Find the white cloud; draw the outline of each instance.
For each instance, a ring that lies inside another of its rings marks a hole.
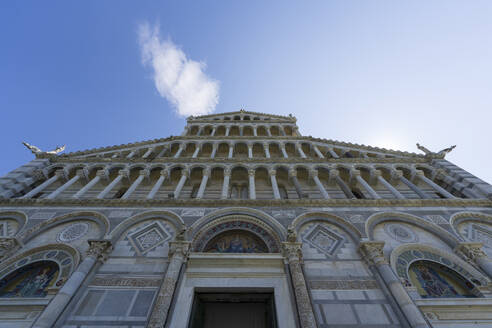
[[[204,115],[209,114],[214,111],[219,99],[219,83],[206,75],[204,71],[207,66],[202,62],[194,61],[188,58],[185,53],[169,40],[161,40],[157,25],[152,28],[146,23],[139,26],[139,40],[142,52],[142,60],[144,65],[152,67],[153,71],[153,76],[155,85],[160,95],[168,100],[175,107],[178,114],[182,116],[197,115]]]

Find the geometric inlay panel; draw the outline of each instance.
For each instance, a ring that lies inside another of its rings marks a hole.
[[[307,235],[303,236],[303,240],[323,253],[330,256],[334,255],[339,246],[343,244],[344,237],[330,230],[319,224],[317,224]]]
[[[418,237],[413,230],[406,226],[400,224],[394,223],[389,223],[391,224],[386,224],[384,225],[384,229],[387,235],[394,239],[403,243],[409,243],[416,242],[418,241]]]
[[[140,254],[144,254],[162,244],[172,237],[167,231],[165,231],[156,221],[152,224],[147,226],[142,229],[135,232],[127,236]]]

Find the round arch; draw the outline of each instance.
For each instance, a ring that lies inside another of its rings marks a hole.
[[[172,224],[176,232],[178,232],[185,228],[185,224],[181,217],[174,213],[169,211],[149,211],[140,213],[126,219],[116,226],[110,234],[109,238],[113,243],[120,239],[124,232],[134,225],[147,220],[152,219],[159,219],[167,221]]]
[[[408,269],[413,262],[424,260],[437,263],[445,266],[460,274],[466,279],[478,285],[485,286],[490,283],[490,279],[454,254],[426,245],[415,243],[399,245],[398,247],[393,250],[390,256],[390,265],[405,285],[411,285],[408,273]]]
[[[13,237],[19,234],[25,226],[27,222],[27,216],[24,212],[18,211],[0,211],[0,219],[12,220],[16,221],[18,226],[16,232],[11,236],[9,237]]]
[[[278,240],[285,240],[287,233],[286,229],[274,218],[266,213],[262,211],[256,209],[239,207],[229,208],[221,209],[214,211],[204,216],[198,220],[193,223],[190,228],[189,235],[190,239],[194,239],[197,234],[207,225],[211,223],[224,217],[230,217],[235,215],[239,215],[248,216],[252,218],[260,221],[261,225],[267,226],[274,234]]]
[[[357,245],[361,241],[362,237],[361,233],[354,225],[342,218],[333,214],[324,212],[310,212],[302,214],[295,218],[289,227],[295,231],[298,232],[301,227],[307,223],[315,221],[322,221],[333,224],[339,227],[349,235]]]
[[[106,216],[98,212],[92,211],[76,211],[78,212],[73,212],[44,221],[26,231],[20,236],[20,240],[25,244],[41,233],[51,228],[60,224],[82,219],[92,221],[96,223],[100,228],[103,233],[101,234],[101,238],[109,232],[110,226],[109,220],[106,217]]]
[[[454,232],[459,238],[464,240],[464,237],[462,237],[458,230],[458,226],[462,223],[467,221],[472,222],[483,223],[488,225],[492,225],[492,215],[476,212],[460,212],[452,215],[450,219],[450,224],[452,227]]]
[[[49,261],[56,262],[59,267],[58,275],[55,282],[55,287],[60,288],[69,277],[80,262],[80,253],[74,248],[64,244],[49,244],[39,247],[33,248],[8,259],[0,265],[0,279],[2,279],[19,268],[34,263],[42,261]]]
[[[366,234],[370,240],[374,240],[374,228],[380,223],[387,221],[400,221],[412,224],[434,234],[440,238],[453,250],[460,242],[458,238],[442,228],[436,225],[417,216],[411,214],[400,212],[381,212],[371,215],[366,222],[365,226]]]

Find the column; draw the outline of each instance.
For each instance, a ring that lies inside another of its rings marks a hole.
[[[189,173],[186,169],[182,169],[182,175],[175,189],[174,194],[174,198],[177,199],[179,198],[179,195],[186,181],[189,174]]]
[[[132,184],[124,194],[121,198],[122,199],[128,199],[131,195],[136,189],[138,187],[145,177],[149,175],[149,172],[146,170],[141,170],[138,177]]]
[[[318,157],[323,159],[325,158],[316,145],[313,145],[313,148]]]
[[[202,126],[200,126],[197,132],[197,136],[200,136],[202,134],[204,127]]]
[[[330,154],[332,158],[338,159],[339,157],[334,151],[332,148],[329,148],[328,151]]]
[[[73,272],[69,278],[37,319],[31,328],[49,328],[54,327],[54,325],[81,285],[96,263],[97,261],[102,262],[106,259],[107,255],[111,250],[111,242],[108,240],[88,240],[90,246],[85,258],[78,266],[75,272]]]
[[[230,168],[226,168],[224,171],[224,175],[223,182],[222,190],[221,199],[226,199],[228,198],[229,184],[231,172]]]
[[[252,152],[253,145],[251,144],[246,145],[248,146],[248,158],[253,158],[253,150]]]
[[[146,151],[142,157],[142,158],[146,158],[150,156],[154,150],[155,148],[153,147],[151,148],[150,148]]]
[[[423,171],[419,170],[415,170],[415,177],[419,179],[428,185],[436,191],[442,195],[447,198],[454,199],[458,198],[456,197],[440,186],[435,183],[430,179],[425,176]]]
[[[114,153],[111,157],[111,158],[115,158],[119,157],[120,154],[121,153],[118,152]]]
[[[180,144],[179,148],[177,152],[174,156],[174,158],[178,158],[181,154],[184,149],[185,145],[184,144]]]
[[[208,168],[203,170],[203,174],[200,186],[199,187],[196,198],[199,199],[203,198],[203,197],[210,174],[210,168],[209,170]]]
[[[390,266],[383,253],[384,242],[375,241],[360,242],[359,250],[370,267],[375,267],[381,276],[403,313],[412,328],[429,328],[432,327],[428,324],[423,315],[414,303],[401,283],[401,282]]]
[[[331,169],[329,173],[330,175],[330,179],[333,179],[340,188],[343,191],[347,198],[351,199],[355,199],[356,198],[353,194],[351,190],[348,186],[339,175],[339,171],[334,169],[332,171]]]
[[[218,127],[214,126],[211,132],[211,136],[215,136],[215,135],[217,128]]]
[[[296,143],[296,147],[299,154],[300,154],[301,158],[307,158],[307,157],[303,151],[301,145]]]
[[[198,155],[200,150],[200,145],[195,145],[195,147],[196,147],[194,152],[192,156],[192,158],[197,158]]]
[[[264,144],[263,142],[263,145],[265,153],[266,158],[270,158],[269,145],[269,144],[265,142]]]
[[[162,170],[160,173],[159,179],[158,179],[149,193],[146,198],[149,199],[153,199],[165,180],[165,179],[168,175],[168,171],[166,170]]]
[[[211,157],[209,158],[215,158],[216,152],[217,152],[218,144],[214,143],[212,146],[213,148],[211,153]]]
[[[281,124],[279,127],[279,130],[282,136],[286,136],[286,133],[283,126]]]
[[[158,158],[162,157],[167,150],[169,149],[165,146],[159,153],[156,157],[157,158]]]
[[[456,254],[457,253],[468,262],[475,262],[492,280],[492,263],[489,259],[486,254],[482,249],[483,244],[479,242],[463,242],[459,243],[455,250]]]
[[[381,199],[381,198],[371,186],[363,179],[359,170],[351,170],[350,173],[352,179],[354,179],[355,178],[358,183],[363,186],[364,189],[370,194],[373,199]]]
[[[267,133],[267,136],[271,137],[272,135],[270,130],[270,126],[266,126],[265,128]]]
[[[318,177],[318,171],[316,170],[311,170],[310,173],[311,176],[318,188],[324,199],[330,199],[329,195],[321,182]]]
[[[257,131],[257,126],[254,126],[253,129],[253,134],[256,138],[258,136]]]
[[[249,198],[252,199],[256,199],[255,182],[255,171],[254,169],[250,169],[248,170],[249,180]]]
[[[168,256],[170,260],[165,276],[162,282],[150,316],[147,328],[160,328],[164,327],[168,314],[178,280],[182,265],[186,260],[189,248],[189,242],[179,240],[169,243],[170,250]]]
[[[125,157],[129,159],[131,158],[136,154],[137,150],[133,150]]]
[[[300,328],[317,328],[312,306],[301,265],[302,257],[301,246],[302,248],[302,243],[294,242],[282,242],[284,256],[288,263],[294,291],[300,324]]]
[[[230,128],[230,126],[226,126],[226,129],[225,136],[229,136],[231,126]]]
[[[35,188],[20,198],[24,199],[27,198],[31,198],[35,196],[46,188],[48,187],[55,182],[60,179],[60,174],[56,174],[58,173],[56,171],[55,173],[52,177],[45,181],[40,185]]]
[[[242,136],[243,136],[243,128],[241,125],[239,128],[239,135]]]
[[[299,198],[299,199],[304,198],[305,198],[303,192],[302,194],[302,189],[299,182],[297,178],[297,171],[294,169],[292,169],[288,172],[290,180],[292,181],[294,185]]]
[[[284,144],[280,144],[280,148],[284,158],[288,158],[288,155],[285,149],[285,145]]]
[[[123,178],[128,176],[128,171],[124,170],[120,170],[118,173],[117,177],[102,191],[99,194],[96,198],[98,199],[102,199],[119,183]]]
[[[228,157],[230,160],[233,156],[234,145],[233,143],[229,143],[229,150]]]
[[[68,181],[45,198],[49,199],[53,199],[55,198],[64,191],[76,182],[83,176],[83,172],[82,170],[78,170],[74,176]]]
[[[422,199],[426,199],[431,198],[419,188],[407,179],[404,177],[402,172],[398,170],[395,170],[391,172],[391,173],[394,178],[399,180],[406,185],[413,191]]]
[[[383,177],[382,176],[381,171],[377,170],[373,170],[372,172],[371,170],[371,174],[375,176],[378,182],[382,184],[387,189],[398,199],[405,199],[405,197]]]
[[[81,197],[82,196],[95,185],[102,179],[100,178],[107,178],[107,172],[104,170],[100,170],[96,172],[96,176],[87,184],[75,194],[71,197],[77,199]]]
[[[280,195],[276,178],[276,171],[275,169],[271,169],[267,172],[269,172],[273,192],[275,200],[276,199],[281,199]]]

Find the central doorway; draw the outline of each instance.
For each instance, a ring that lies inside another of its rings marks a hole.
[[[190,321],[189,328],[228,328],[232,327],[237,328],[277,328],[277,323],[273,293],[195,293]]]

